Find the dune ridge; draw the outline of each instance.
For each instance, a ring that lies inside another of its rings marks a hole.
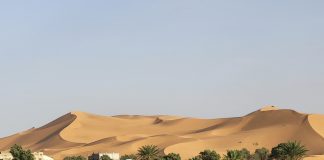
[[[279,143],[291,140],[301,141],[309,150],[309,159],[315,159],[322,158],[324,153],[324,115],[309,114],[305,114],[286,109],[279,109],[273,106],[268,106],[242,117],[211,119],[203,119],[184,117],[161,115],[150,116],[130,115],[106,116],[97,115],[83,112],[71,112],[39,128],[35,128],[6,137],[0,139],[0,151],[7,150],[14,144],[19,144],[34,151],[42,151],[56,159],[62,159],[66,156],[71,155],[88,155],[94,152],[118,152],[122,154],[126,154],[135,153],[140,146],[151,144],[157,145],[162,149],[165,154],[172,152],[180,153],[183,158],[187,159],[194,156],[204,149],[213,149],[222,154],[223,154],[229,149],[236,149],[247,148],[252,152],[257,148],[265,147],[270,149]]]

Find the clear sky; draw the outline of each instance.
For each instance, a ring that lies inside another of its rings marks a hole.
[[[165,114],[211,118],[237,116],[244,115],[266,105],[274,105],[309,113],[324,113],[324,1],[277,0],[273,1],[245,1],[183,0],[137,1],[133,0],[119,1],[96,0],[92,1],[73,0],[37,1],[0,1],[0,137],[33,127],[38,127],[68,112],[77,110],[107,115],[126,114]]]

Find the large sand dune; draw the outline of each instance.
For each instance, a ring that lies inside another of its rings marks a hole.
[[[242,117],[218,119],[202,119],[171,116],[111,116],[113,117],[95,115],[82,112],[74,112],[67,114],[48,124],[39,128],[35,128],[7,137],[0,139],[0,150],[7,150],[14,144],[19,144],[36,151],[42,151],[52,156],[57,159],[61,159],[65,156],[70,155],[88,155],[94,152],[118,152],[122,154],[126,154],[135,153],[140,146],[150,144],[158,145],[163,151],[166,154],[170,152],[178,152],[185,159],[195,156],[200,151],[206,149],[213,149],[222,154],[223,154],[229,149],[236,149],[247,148],[252,152],[257,148],[266,147],[270,149],[279,143],[291,140],[301,141],[309,150],[309,159],[319,159],[323,158],[324,150],[324,115],[316,115],[299,113],[292,110],[282,110],[269,106]]]

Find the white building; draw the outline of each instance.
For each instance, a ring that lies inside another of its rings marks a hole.
[[[106,155],[107,156],[111,158],[113,160],[119,160],[120,158],[120,157],[119,153],[94,153],[87,159],[92,160],[100,160],[102,156]]]
[[[12,160],[13,159],[13,155],[12,157],[11,153],[7,152],[2,153],[4,152],[0,152],[0,160]]]
[[[35,158],[35,160],[54,160],[54,159],[48,156],[43,154],[43,152],[34,152],[33,154]]]

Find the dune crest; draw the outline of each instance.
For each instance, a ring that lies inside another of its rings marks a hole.
[[[324,115],[303,114],[292,110],[282,109],[272,106],[268,106],[242,117],[213,119],[201,119],[184,117],[161,115],[150,116],[130,115],[106,116],[97,115],[84,112],[71,112],[39,128],[34,128],[8,137],[0,138],[0,150],[7,150],[14,144],[20,144],[34,151],[42,151],[57,159],[62,159],[66,156],[71,155],[83,155],[85,156],[94,152],[118,152],[122,154],[126,154],[135,153],[140,146],[152,144],[157,145],[162,149],[165,154],[172,152],[180,153],[184,160],[194,156],[204,149],[213,149],[222,154],[223,154],[229,149],[236,149],[247,148],[252,152],[257,148],[266,147],[270,149],[279,143],[294,140],[300,141],[310,150],[309,154],[317,158],[324,153]]]
[[[267,111],[278,110],[280,109],[274,106],[266,106],[262,108],[261,107],[260,111]]]

